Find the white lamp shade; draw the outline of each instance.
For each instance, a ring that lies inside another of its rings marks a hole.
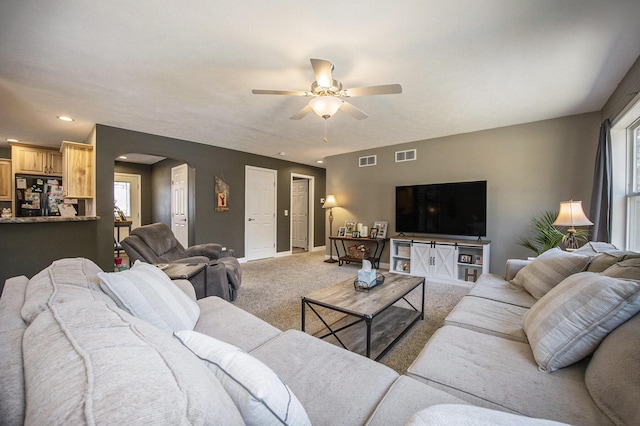
[[[327,119],[334,115],[338,111],[342,105],[343,101],[336,97],[332,96],[319,96],[314,98],[309,101],[309,105],[317,115],[323,118]]]
[[[331,208],[339,206],[337,204],[337,203],[336,199],[334,195],[327,195],[325,201],[325,202],[322,207],[325,208]]]
[[[558,216],[553,225],[560,226],[567,226],[571,227],[576,226],[594,225],[586,216],[582,208],[582,202],[570,200],[560,203],[560,210]]]

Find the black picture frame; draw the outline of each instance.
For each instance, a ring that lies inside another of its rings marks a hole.
[[[472,255],[466,254],[460,254],[458,260],[459,263],[467,264],[471,264],[473,259]]]

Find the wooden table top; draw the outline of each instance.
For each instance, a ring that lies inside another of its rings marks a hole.
[[[397,274],[384,274],[385,280],[382,285],[378,285],[365,292],[355,290],[353,283],[356,278],[349,279],[329,287],[317,290],[303,296],[303,300],[330,308],[337,308],[342,311],[352,313],[359,316],[375,316],[396,302],[424,282],[424,278],[420,277]]]

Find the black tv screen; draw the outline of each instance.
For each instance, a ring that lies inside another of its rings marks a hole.
[[[468,182],[429,184],[396,187],[396,219],[395,230],[399,233],[412,233],[460,236],[474,236],[481,237],[486,236],[486,229],[487,181],[482,181]]]

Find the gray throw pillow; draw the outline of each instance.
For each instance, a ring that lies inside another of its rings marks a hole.
[[[584,272],[570,276],[540,299],[524,316],[522,324],[537,363],[542,371],[551,372],[575,363],[593,352],[598,345],[610,332],[640,311],[640,281],[617,279],[590,272]]]
[[[600,273],[604,271],[613,265],[614,265],[620,260],[618,256],[612,253],[599,253],[594,256],[591,260],[586,270],[588,272],[595,272]]]
[[[632,279],[636,280],[640,280],[640,258],[631,258],[619,262],[611,266],[604,271],[603,275],[611,277],[620,278]]]
[[[186,330],[193,330],[200,314],[199,305],[175,285],[164,272],[155,266],[137,260],[131,270],[111,273],[103,273],[98,274],[103,289],[119,306],[133,315],[149,322],[167,333],[171,334],[175,331]]]
[[[615,424],[640,425],[640,410],[637,405],[640,400],[640,343],[640,315],[636,315],[610,333],[602,342],[593,354],[585,373],[585,383],[590,394],[596,404],[611,420]]]
[[[554,248],[543,253],[519,271],[511,282],[527,290],[531,295],[537,299],[541,298],[564,279],[573,274],[584,270],[590,260],[589,256],[566,252],[558,248]]]

